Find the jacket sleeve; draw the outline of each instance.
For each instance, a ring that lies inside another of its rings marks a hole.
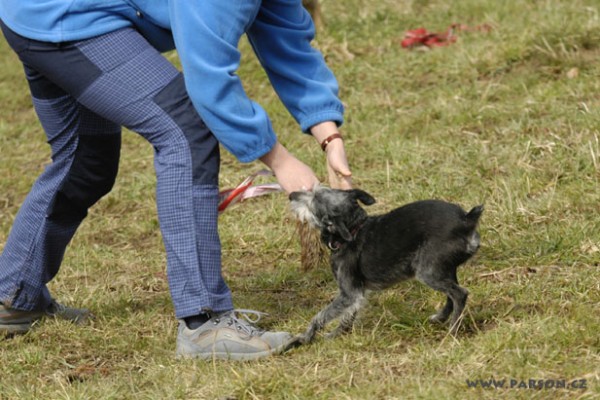
[[[172,31],[184,73],[187,88],[190,98],[203,120],[224,147],[242,162],[250,162],[270,151],[276,141],[276,137],[267,114],[262,107],[248,98],[236,73],[240,63],[239,40],[254,19],[261,4],[261,0],[170,0],[168,5]]]
[[[256,18],[248,31],[248,37],[276,92],[288,110],[300,125],[301,129],[306,132],[315,124],[326,121],[333,121],[340,125],[343,121],[343,106],[338,97],[338,83],[333,73],[327,66],[320,52],[310,46],[315,34],[314,25],[308,13],[302,6],[301,0],[263,0]]]

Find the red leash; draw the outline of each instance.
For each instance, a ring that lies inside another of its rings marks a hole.
[[[226,209],[236,203],[252,197],[256,197],[268,194],[282,191],[281,186],[277,183],[269,183],[253,186],[252,184],[256,177],[261,176],[273,176],[272,172],[268,170],[261,170],[249,176],[234,189],[228,189],[220,191],[219,196],[219,204],[218,209],[219,213],[223,212]]]

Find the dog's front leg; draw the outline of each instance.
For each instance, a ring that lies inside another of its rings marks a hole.
[[[342,334],[347,333],[351,331],[354,324],[354,322],[359,311],[364,305],[366,302],[366,300],[362,294],[356,297],[353,304],[344,311],[339,324],[334,331],[331,332],[326,335],[326,339],[332,339]]]
[[[297,337],[297,341],[303,344],[310,343],[314,338],[317,332],[323,329],[328,323],[342,314],[347,309],[353,305],[357,300],[355,296],[351,296],[344,292],[341,292],[327,307],[322,310],[314,317],[305,333]]]

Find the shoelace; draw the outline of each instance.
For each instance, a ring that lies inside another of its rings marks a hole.
[[[228,318],[227,325],[234,325],[237,330],[241,331],[250,336],[260,335],[265,331],[259,328],[254,325],[259,322],[262,316],[268,314],[263,312],[245,309],[234,309],[234,310],[224,313],[215,318],[214,323],[219,323],[223,319]],[[255,318],[250,317],[255,315]]]

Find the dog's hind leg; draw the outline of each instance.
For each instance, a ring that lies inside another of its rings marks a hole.
[[[454,335],[458,330],[464,308],[465,308],[468,296],[468,291],[457,283],[456,272],[450,276],[446,276],[442,279],[438,276],[433,276],[429,274],[418,274],[417,279],[426,284],[435,290],[447,294],[447,302],[443,309],[429,319],[442,322],[442,320],[447,319],[452,312],[452,317],[450,320],[450,333]]]
[[[434,314],[429,317],[429,321],[433,323],[443,323],[447,321],[451,314],[453,310],[453,300],[448,296],[447,295],[447,300],[445,306],[435,314]]]
[[[446,302],[443,308],[441,309],[435,314],[429,317],[429,321],[433,323],[445,323],[451,315],[454,308],[454,302],[448,294]],[[458,285],[457,275],[455,270],[454,273],[449,276],[455,284]],[[441,290],[445,293],[448,292]]]
[[[455,335],[459,328],[462,319],[464,308],[465,308],[468,296],[468,290],[458,285],[453,283],[451,286],[449,297],[451,297],[453,302],[453,308],[454,308],[450,322],[450,334]]]

